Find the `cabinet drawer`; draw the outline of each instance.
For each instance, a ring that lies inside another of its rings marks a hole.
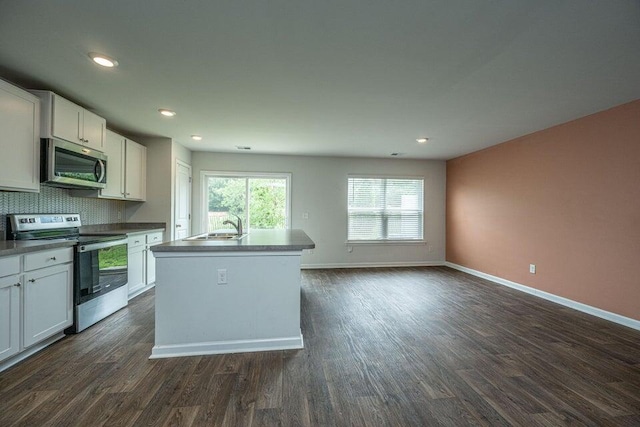
[[[134,235],[130,235],[128,238],[128,245],[129,249],[134,248],[140,246],[144,246],[146,242],[144,234],[138,234]]]
[[[19,282],[21,285],[20,280],[20,276],[18,275],[11,275],[4,277],[0,278],[0,289],[6,288],[8,287],[17,285]]]
[[[6,257],[0,258],[0,277],[6,276],[19,273],[20,269],[20,256],[12,256],[10,257]]]
[[[157,244],[162,243],[163,232],[154,232],[146,235],[146,243],[149,245],[153,245]]]
[[[60,249],[42,251],[24,255],[24,270],[29,271],[70,262],[73,260],[73,248],[62,248]]]

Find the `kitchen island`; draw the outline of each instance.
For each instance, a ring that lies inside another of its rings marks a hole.
[[[300,261],[303,249],[314,249],[315,243],[301,230],[254,230],[238,240],[183,240],[170,242],[152,247],[156,262],[155,341],[150,358],[155,358],[303,348],[303,339],[300,327]]]

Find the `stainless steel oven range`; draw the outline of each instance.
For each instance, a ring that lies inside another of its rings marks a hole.
[[[81,234],[79,230],[81,225],[80,214],[12,214],[7,216],[7,239],[23,240],[62,239],[76,241],[74,257],[74,324],[64,332],[69,333],[78,333],[127,305],[128,299],[127,285],[128,281],[128,268],[127,239],[125,235],[93,235]]]

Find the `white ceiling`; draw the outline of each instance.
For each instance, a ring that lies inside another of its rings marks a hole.
[[[0,76],[27,87],[51,89],[106,117],[109,126],[128,135],[153,135],[170,137],[194,150],[229,152],[244,144],[259,153],[385,157],[396,151],[408,158],[447,159],[640,98],[640,0],[504,0],[500,1],[460,0],[140,0],[98,1],[76,0],[0,0]],[[116,57],[121,66],[113,70],[100,69],[86,57],[91,50]],[[175,109],[177,116],[168,120],[157,113],[158,108]],[[414,141],[420,135],[432,138],[423,146]],[[200,133],[205,139],[197,143],[189,137]]]

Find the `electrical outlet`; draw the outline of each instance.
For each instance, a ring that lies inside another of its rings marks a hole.
[[[304,213],[303,214],[303,219],[305,219],[305,220],[309,218],[309,214],[306,212]]]
[[[529,271],[532,274],[536,274],[536,265],[534,264],[530,264]]]
[[[225,269],[218,269],[217,272],[217,284],[221,285],[226,284],[227,284],[227,270]]]

